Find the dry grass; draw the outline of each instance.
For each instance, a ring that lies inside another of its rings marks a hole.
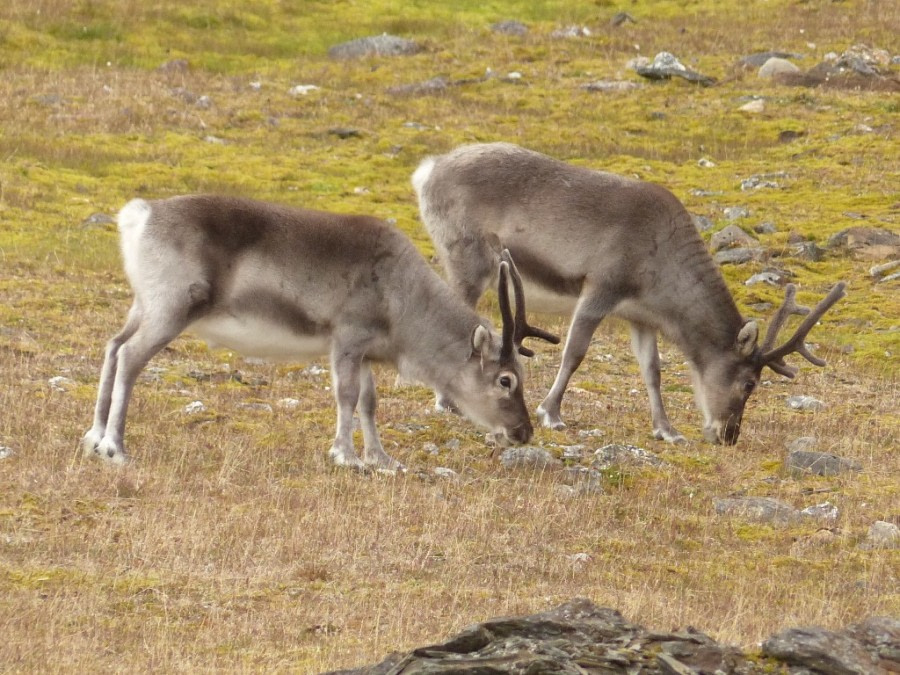
[[[839,626],[873,614],[900,614],[897,552],[862,550],[858,545],[871,522],[900,514],[897,286],[875,285],[867,275],[870,261],[831,255],[818,264],[786,259],[808,303],[842,277],[852,291],[811,334],[830,366],[804,368],[796,383],[773,378],[752,399],[740,444],[727,449],[702,444],[681,355],[666,347],[665,397],[674,423],[692,440],[677,448],[650,439],[646,398],[621,325],[603,326],[565,404],[571,428],[535,438],[548,449],[583,442],[578,430],[601,428],[603,442],[636,443],[661,455],[667,467],[606,472],[604,496],[566,497],[556,477],[505,472],[468,422],[432,415],[427,389],[393,387],[393,373],[380,372],[380,417],[386,449],[412,468],[403,478],[366,477],[335,470],[325,460],[335,421],[328,379],[297,367],[252,365],[183,337],[158,357],[135,391],[127,439],[137,463],[120,471],[81,458],[76,446],[90,419],[103,344],[123,320],[129,301],[111,227],[81,224],[93,212],[112,213],[129,198],[209,189],[395,219],[428,254],[432,250],[417,220],[408,176],[421,157],[470,140],[511,140],[584,164],[640,175],[670,186],[693,210],[715,217],[727,205],[749,205],[752,224],[772,219],[780,231],[765,242],[776,249],[792,229],[819,242],[854,222],[845,212],[863,212],[869,225],[897,226],[896,101],[877,94],[776,88],[746,75],[715,89],[697,90],[678,81],[620,95],[586,94],[577,85],[620,76],[637,43],[645,55],[668,49],[723,77],[739,55],[775,47],[818,56],[862,40],[886,48],[900,29],[898,9],[887,2],[642,3],[631,8],[640,23],[612,31],[605,23],[617,7],[599,3],[502,3],[502,12],[473,3],[456,14],[428,3],[265,3],[203,3],[13,2],[0,10],[0,444],[15,451],[0,466],[0,672],[262,670],[310,672],[374,661],[389,651],[436,640],[478,619],[541,610],[576,595],[587,596],[653,628],[693,625],[745,648],[786,625]],[[815,544],[815,522],[779,527],[716,518],[711,500],[734,493],[778,497],[800,508],[829,499],[842,513],[833,541]],[[332,42],[387,29],[425,40],[427,52],[406,59],[334,64],[323,53]],[[817,435],[822,448],[863,463],[865,471],[829,479],[792,479],[783,472],[784,445],[801,435]],[[442,74],[454,79],[481,76],[486,69],[523,72],[522,87],[491,80],[423,98],[393,98],[385,88]],[[529,366],[529,404],[535,406],[552,381],[560,350],[545,347]],[[744,287],[753,266],[723,270],[741,306],[778,299],[776,290]],[[741,193],[739,178],[781,168],[790,173],[785,190]],[[528,20],[533,30],[524,40],[490,34],[486,25],[509,16]],[[826,401],[824,414],[793,413],[783,400],[798,392]],[[595,28],[589,40],[551,40],[550,30],[575,21]],[[741,95],[767,95],[767,113],[757,118],[736,112]],[[155,66],[177,56],[193,64],[187,73],[157,73]],[[359,129],[362,136],[342,141],[327,132],[338,125]],[[200,417],[182,414],[183,405],[200,398],[208,407]],[[783,128],[807,132],[791,146],[776,142]],[[436,465],[457,470],[457,482],[433,478]],[[292,98],[289,87],[317,83],[322,90]],[[63,393],[47,384],[57,374],[74,381]],[[301,399],[299,409],[283,410],[274,403],[287,396]],[[275,405],[272,414],[240,406],[254,401]],[[709,199],[690,194],[697,187],[723,192]],[[718,163],[714,170],[696,167],[701,155]],[[443,448],[437,457],[422,450],[429,441]]]

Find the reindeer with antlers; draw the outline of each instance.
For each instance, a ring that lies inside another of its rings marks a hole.
[[[548,335],[526,325],[522,285],[508,256],[500,266],[498,291],[503,322],[502,337],[494,333],[488,322],[455,296],[404,234],[375,218],[334,214],[219,196],[185,196],[156,201],[132,200],[120,211],[118,219],[125,270],[135,297],[123,329],[107,343],[93,425],[83,438],[84,452],[119,464],[127,460],[123,441],[127,408],[135,381],[150,358],[185,330],[245,355],[277,360],[296,360],[330,353],[337,412],[336,435],[329,453],[335,464],[356,467],[403,468],[383,450],[375,425],[376,395],[371,363],[381,361],[394,364],[405,378],[421,381],[450,396],[468,418],[489,429],[503,444],[528,442],[533,431],[523,396],[524,376],[516,354],[529,352],[520,344],[528,335]],[[361,459],[353,449],[353,411],[358,411],[365,446]],[[512,313],[508,293],[509,273],[513,274],[516,314]]]
[[[584,357],[596,328],[605,316],[620,316],[631,324],[631,341],[649,396],[654,437],[672,442],[685,440],[668,419],[661,397],[657,332],[667,334],[686,355],[691,366],[696,401],[704,416],[703,435],[708,442],[736,443],[745,406],[766,366],[789,378],[797,372],[783,358],[794,351],[818,366],[825,363],[808,352],[803,342],[810,329],[844,293],[845,283],[839,283],[816,307],[788,341],[775,349],[775,339],[789,313],[806,312],[794,304],[795,287],[789,285],[784,306],[776,313],[762,346],[758,346],[758,324],[742,318],[724,281],[683,204],[659,185],[571,165],[509,143],[464,145],[445,155],[425,158],[411,178],[418,196],[421,214],[454,290],[473,307],[495,273],[500,246],[510,250],[527,286],[530,307],[543,311],[573,315],[556,380],[537,410],[542,424],[556,429],[565,427],[559,412],[567,384]]]

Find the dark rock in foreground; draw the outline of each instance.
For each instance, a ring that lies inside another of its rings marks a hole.
[[[350,670],[334,671],[328,675],[409,675],[478,673],[484,675],[499,675],[507,673],[610,674],[642,673],[648,675],[703,673],[727,673],[745,675],[779,672],[788,665],[793,672],[822,673],[865,673],[896,672],[900,665],[900,620],[886,617],[873,618],[838,632],[814,628],[789,629],[776,634],[763,644],[762,655],[749,658],[735,647],[720,644],[693,628],[672,632],[652,632],[629,622],[616,610],[598,607],[589,600],[579,597],[548,611],[525,617],[498,618],[471,626],[443,643],[418,648],[406,654],[394,653],[378,664]]]

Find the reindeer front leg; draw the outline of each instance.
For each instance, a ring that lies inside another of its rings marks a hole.
[[[364,359],[360,369],[360,395],[357,407],[364,440],[363,462],[367,465],[395,471],[404,471],[405,467],[387,454],[384,450],[377,431],[375,420],[375,413],[377,405],[377,397],[374,379],[370,363]]]
[[[336,465],[361,469],[365,469],[365,465],[355,452],[353,444],[353,417],[360,395],[360,381],[362,357],[360,352],[347,346],[342,346],[336,338],[332,348],[331,360],[332,370],[332,383],[337,409],[336,435],[328,455]]]
[[[642,376],[648,393],[651,412],[652,425],[654,437],[659,440],[664,440],[671,443],[685,443],[685,438],[670,423],[663,405],[660,388],[661,384],[660,363],[655,330],[639,324],[631,323],[631,342],[632,350],[638,360]]]

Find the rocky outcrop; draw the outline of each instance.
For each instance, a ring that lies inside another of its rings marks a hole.
[[[816,628],[800,628],[783,631],[763,642],[762,653],[748,656],[736,647],[721,644],[693,628],[670,632],[649,631],[626,620],[617,610],[595,606],[590,600],[577,598],[551,610],[526,617],[499,618],[471,626],[445,642],[389,655],[382,663],[350,670],[334,671],[328,675],[409,675],[478,673],[484,675],[499,675],[507,673],[606,674],[682,675],[724,673],[748,675],[776,672],[807,673],[879,673],[900,672],[900,620],[886,617],[872,618],[839,632]]]

